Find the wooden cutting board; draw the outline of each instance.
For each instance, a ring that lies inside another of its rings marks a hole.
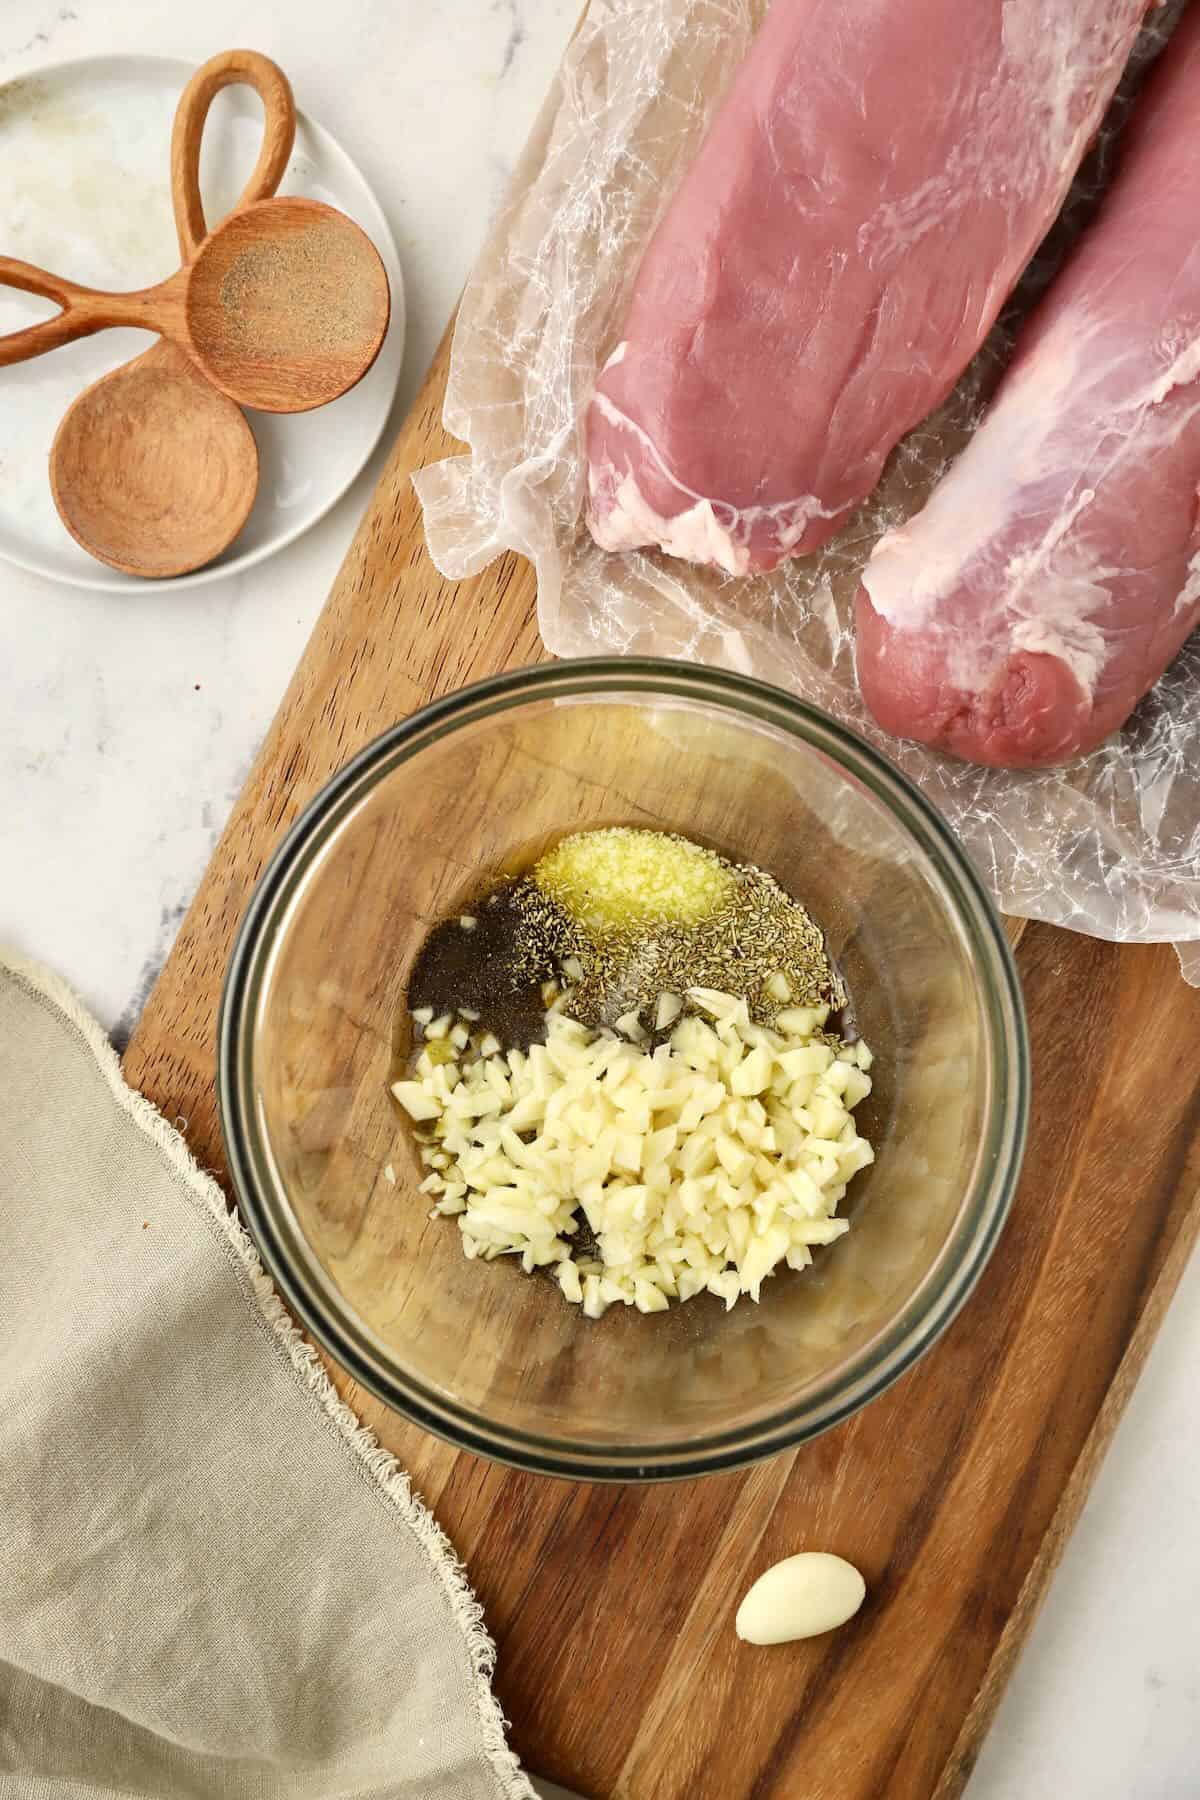
[[[1184,986],[1170,948],[1117,948],[1043,926],[1013,927],[1033,1032],[1034,1098],[1026,1174],[1008,1228],[975,1297],[932,1354],[866,1411],[818,1441],[737,1474],[655,1488],[586,1487],[515,1473],[454,1450],[405,1423],[335,1370],[341,1392],[403,1462],[465,1559],[499,1645],[498,1691],[525,1762],[598,1800],[925,1800],[961,1792],[996,1703],[1183,1266],[1200,1224],[1200,995]],[[225,1175],[214,1097],[214,1036],[220,986],[235,929],[258,875],[299,808],[347,757],[409,710],[474,678],[540,658],[532,569],[511,555],[458,587],[441,580],[426,556],[410,471],[458,448],[440,426],[449,345],[442,345],[124,1060],[128,1078],[185,1128],[200,1162]],[[856,1621],[830,1638],[764,1652],[737,1643],[732,1616],[746,1584],[773,1560],[809,1545],[843,1552],[865,1571],[870,1598]]]

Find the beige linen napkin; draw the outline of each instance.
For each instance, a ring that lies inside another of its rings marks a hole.
[[[533,1791],[504,1742],[502,1718],[489,1687],[494,1652],[452,1549],[397,1467],[343,1406],[271,1291],[250,1241],[161,1115],[126,1087],[104,1035],[60,983],[28,965],[0,956],[0,1796],[85,1800],[108,1796],[449,1800],[533,1800]]]

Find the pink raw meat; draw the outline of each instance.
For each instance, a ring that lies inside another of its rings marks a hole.
[[[1057,211],[1126,61],[1147,0],[776,0],[695,161],[644,255],[622,338],[599,378],[586,425],[591,531],[602,548],[624,549],[647,544],[737,573],[765,569],[825,541],[874,486],[893,444],[941,402],[981,343],[1028,258]]]
[[[1200,616],[1200,10],[1193,6],[1163,54],[1124,136],[1120,166],[1100,213],[1025,329],[1008,372],[979,430],[920,514],[881,540],[866,568],[858,605],[858,673],[865,701],[884,728],[982,763],[1017,767],[1053,764],[1092,749],[1121,725],[1179,650]]]

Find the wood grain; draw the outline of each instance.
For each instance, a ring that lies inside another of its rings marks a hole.
[[[0,256],[0,285],[54,301],[62,310],[50,318],[0,337],[0,367],[15,365],[110,327],[127,326],[159,333],[174,340],[185,335],[184,304],[187,271],[182,269],[152,288],[115,294],[82,286],[68,279],[13,258]]]
[[[201,145],[209,111],[217,94],[232,85],[247,84],[255,90],[264,106],[263,134],[258,157],[233,210],[237,211],[275,194],[286,171],[295,141],[296,119],[293,91],[283,71],[270,59],[256,52],[236,49],[216,54],[195,72],[182,93],[173,122],[170,150],[170,182],[174,217],[183,260],[190,263],[208,234],[199,179]]]
[[[0,257],[0,284],[54,301],[61,309],[54,317],[0,337],[0,367],[25,361],[108,327],[126,325],[155,332],[187,358],[231,401],[253,409],[282,413],[313,410],[343,395],[370,370],[381,348],[390,320],[390,289],[382,259],[364,231],[345,214],[319,201],[295,196],[272,197],[291,157],[296,115],[290,85],[276,65],[254,52],[229,50],[201,66],[183,92],[173,127],[170,164],[173,204],[183,260],[179,271],[154,287],[127,293],[101,292],[11,258]],[[264,104],[264,135],[256,165],[238,202],[216,226],[206,228],[199,188],[198,162],[202,133],[211,101],[222,88],[243,81],[256,88]]]
[[[1001,1690],[1198,1231],[1200,997],[1184,986],[1168,948],[1118,948],[1037,925],[1013,929],[1030,1014],[1035,1081],[1029,1160],[1010,1224],[973,1300],[934,1351],[890,1391],[835,1433],[742,1473],[650,1489],[573,1486],[499,1469],[425,1436],[334,1373],[351,1403],[406,1465],[468,1563],[501,1649],[497,1685],[519,1751],[530,1765],[603,1800],[922,1800],[960,1793]],[[479,675],[538,659],[532,571],[511,556],[453,588],[427,562],[409,473],[454,448],[439,424],[448,353],[444,344],[380,484],[125,1059],[127,1077],[186,1127],[201,1162],[223,1171],[213,1089],[215,1012],[230,940],[253,885],[280,835],[317,786],[362,743],[417,705]],[[772,1560],[809,1544],[842,1552],[864,1568],[870,1599],[857,1620],[832,1638],[761,1653],[735,1640],[732,1615],[744,1586]]]
[[[231,543],[245,524],[257,495],[259,465],[256,439],[238,405],[209,383],[180,345],[161,337],[150,349],[91,384],[75,400],[59,426],[50,454],[50,486],[61,520],[82,548],[104,564],[141,578],[171,578],[206,565]],[[173,213],[183,266],[194,261],[208,233],[199,186],[200,145],[212,100],[224,87],[245,82],[256,90],[264,107],[263,139],[258,159],[236,206],[243,209],[275,193],[291,155],[297,124],[290,85],[278,66],[258,53],[237,50],[218,54],[197,70],[183,91],[174,117],[170,162]],[[18,267],[14,284],[57,301],[62,309],[57,319],[0,343],[0,362],[67,340],[79,292],[52,275]]]
[[[142,579],[169,579],[205,566],[231,544],[246,523],[258,493],[259,461],[256,440],[240,407],[209,383],[182,350],[161,338],[148,350],[90,384],[72,403],[56,431],[48,466],[51,490],[61,522],[84,550],[103,564]]]
[[[328,404],[356,385],[371,368],[383,344],[390,318],[390,288],[382,259],[366,233],[344,213],[313,199],[284,195],[234,210],[209,234],[188,271],[180,341],[211,381],[241,406],[273,413],[305,412]]]

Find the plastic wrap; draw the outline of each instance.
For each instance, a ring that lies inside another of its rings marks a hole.
[[[733,578],[645,551],[610,555],[595,547],[582,520],[586,483],[580,426],[597,371],[616,340],[641,251],[766,7],[759,0],[593,0],[527,147],[510,196],[466,292],[456,333],[445,411],[446,426],[471,452],[416,475],[431,556],[448,578],[466,578],[506,549],[526,555],[537,567],[539,628],[549,650],[559,656],[618,653],[674,656],[733,667],[783,685],[861,732],[911,776],[953,825],[1005,911],[1123,942],[1175,941],[1186,979],[1200,986],[1200,634],[1195,635],[1122,733],[1065,769],[1024,773],[975,767],[881,733],[859,700],[850,623],[861,569],[880,532],[915,513],[976,424],[1006,359],[1016,326],[1053,273],[1103,188],[1114,136],[1142,74],[1183,8],[1170,4],[1152,15],[1098,144],[1006,313],[945,406],[898,446],[875,493],[832,543],[767,575]]]

